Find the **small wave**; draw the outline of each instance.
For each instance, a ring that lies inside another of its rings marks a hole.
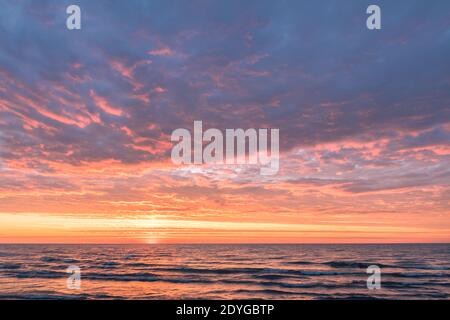
[[[317,296],[317,299],[324,300],[381,300],[384,298],[369,295],[359,294],[339,294],[329,295],[321,294]]]
[[[305,261],[288,261],[286,262],[285,263],[285,264],[292,265],[310,265],[315,264],[317,263]]]
[[[317,276],[340,275],[356,275],[361,273],[353,272],[346,272],[330,270],[296,270],[292,269],[272,268],[222,268],[210,269],[202,268],[180,267],[173,267],[171,268],[154,268],[153,270],[157,271],[172,272],[187,273],[194,274],[192,273],[205,274],[216,274],[220,275],[231,274],[248,274],[250,275],[266,273],[285,275],[310,276]]]
[[[338,269],[339,268],[356,268],[365,269],[371,265],[375,265],[381,268],[390,268],[407,269],[430,270],[434,270],[443,271],[450,270],[450,267],[437,266],[433,266],[414,264],[403,264],[399,265],[391,264],[386,264],[375,262],[362,262],[348,261],[342,260],[344,261],[331,261],[322,264]]]
[[[10,274],[10,276],[14,276],[18,278],[58,278],[67,277],[67,273],[65,272],[51,271],[21,271],[19,272],[15,272]]]
[[[41,258],[41,261],[48,262],[53,262],[70,263],[79,263],[80,261],[76,259],[66,258],[64,258],[52,257],[45,256]]]
[[[293,278],[298,278],[294,275],[280,274],[257,274],[252,276],[254,277],[254,278],[270,280],[279,280]]]
[[[133,260],[139,257],[139,255],[133,254],[128,254],[124,256],[123,259],[126,260]]]
[[[320,282],[304,283],[298,283],[280,282],[276,282],[265,281],[261,282],[257,282],[254,284],[265,286],[276,286],[284,288],[297,289],[317,288],[318,289],[331,289],[348,288],[348,284],[347,283],[337,284],[332,284]]]
[[[14,256],[17,254],[6,252],[0,252],[0,257],[7,257]]]
[[[96,268],[105,269],[111,269],[115,268],[120,265],[120,263],[113,261],[104,261],[106,262],[102,262],[100,265],[96,266]]]
[[[158,275],[151,273],[138,273],[120,274],[114,273],[116,274],[110,273],[82,273],[82,279],[90,280],[111,281],[119,281],[127,282],[131,281],[146,282],[151,282],[158,281],[159,279]]]
[[[282,274],[305,276],[342,276],[359,275],[362,273],[358,272],[350,272],[330,270],[283,270],[279,272]]]
[[[149,267],[154,266],[153,264],[141,263],[128,263],[123,266],[125,267]]]
[[[445,271],[450,270],[450,267],[438,266],[419,265],[415,265],[408,264],[400,266],[405,269],[413,269],[424,270],[441,271]]]
[[[125,274],[97,273],[84,273],[81,278],[88,280],[108,281],[129,282],[134,282],[132,281],[141,282],[157,282],[184,283],[188,284],[191,283],[199,283],[208,284],[216,282],[205,279],[195,279],[191,278],[187,279],[185,278],[169,277],[156,274],[152,273],[129,273]]]
[[[68,295],[60,294],[0,294],[0,300],[69,300],[74,299],[78,300],[93,299],[112,299],[116,297],[110,295],[104,294],[93,295],[89,294],[66,294]]]
[[[3,270],[7,269],[8,270],[14,270],[19,269],[23,266],[21,264],[9,263],[2,263],[4,264],[0,264],[0,269]]]
[[[332,261],[324,263],[324,264],[336,269],[341,268],[352,268],[365,269],[371,265],[375,265],[381,268],[397,268],[398,266],[383,264],[374,262],[372,263],[365,262],[345,261]]]
[[[248,294],[252,294],[252,295],[256,294],[273,295],[299,295],[299,293],[290,291],[277,290],[271,289],[256,290],[244,289],[237,289],[239,290],[234,290],[231,292],[240,294],[241,293]]]
[[[449,287],[450,283],[446,282],[445,283],[433,282],[405,282],[387,281],[383,281],[382,286],[388,288],[426,288],[434,286],[440,286]]]
[[[202,268],[182,267],[166,267],[162,268],[154,268],[154,270],[170,272],[190,273],[211,274],[236,274],[240,273],[247,274],[262,272],[266,272],[264,271],[268,269],[260,268],[215,268],[217,269],[209,268]]]
[[[442,278],[450,278],[450,274],[436,273],[430,273],[410,272],[404,273],[398,272],[394,272],[392,273],[385,273],[386,276],[400,277],[403,278],[435,278],[433,277]]]

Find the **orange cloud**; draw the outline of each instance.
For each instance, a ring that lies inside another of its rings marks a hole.
[[[116,116],[122,116],[125,112],[118,107],[112,106],[105,98],[98,95],[96,93],[92,88],[90,91],[90,95],[94,101],[97,107],[98,107],[107,113]]]
[[[172,56],[173,54],[172,50],[168,47],[164,47],[162,48],[149,51],[147,52],[151,55],[158,56]]]

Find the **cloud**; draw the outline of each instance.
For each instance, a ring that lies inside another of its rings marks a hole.
[[[152,50],[151,49],[148,53],[151,55],[156,56],[172,56],[173,54],[172,50],[170,48],[166,47],[158,49]]]
[[[450,46],[448,26],[449,1],[441,1],[432,6],[423,1],[394,2],[379,1],[384,10],[382,31],[373,32],[365,29],[365,3],[326,0],[319,3],[298,1],[225,1],[221,2],[101,1],[77,1],[83,12],[82,30],[72,32],[65,28],[65,3],[54,1],[18,1],[3,3],[0,16],[0,154],[2,165],[0,184],[4,208],[13,210],[38,208],[58,211],[58,192],[67,211],[82,203],[88,204],[79,211],[108,213],[125,214],[147,209],[152,213],[234,218],[260,212],[261,220],[271,215],[293,219],[303,214],[350,214],[392,212],[407,214],[425,211],[448,213],[448,179],[450,124]],[[279,128],[282,158],[279,176],[262,178],[253,167],[214,167],[178,168],[170,162],[170,133],[177,128],[192,128],[194,120],[201,120],[206,128]],[[134,204],[116,206],[119,201],[139,202],[141,206]]]

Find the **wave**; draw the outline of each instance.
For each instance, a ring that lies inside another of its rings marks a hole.
[[[306,261],[286,261],[288,262],[284,262],[284,264],[291,265],[311,265],[318,264],[318,263]]]
[[[204,279],[194,279],[172,278],[150,273],[131,273],[127,274],[95,273],[85,273],[81,272],[81,280],[109,281],[126,282],[130,282],[134,281],[139,282],[154,282],[158,281],[160,282],[183,283],[201,283],[208,284],[213,283],[216,281]],[[35,279],[39,278],[48,279],[67,278],[68,274],[64,272],[46,271],[23,271],[8,275],[18,278],[31,278]]]
[[[450,274],[434,273],[426,273],[410,272],[402,273],[398,272],[395,272],[391,273],[384,273],[381,275],[387,276],[391,276],[405,278],[435,278],[433,277],[442,278],[450,278]]]
[[[441,271],[445,271],[450,270],[450,267],[438,266],[434,266],[416,265],[402,265],[401,268],[406,269],[413,269],[424,270]]]
[[[65,272],[51,271],[22,271],[18,272],[10,273],[9,276],[12,276],[18,278],[58,278],[67,277],[67,273]]]
[[[120,263],[113,261],[105,261],[107,262],[103,262],[98,265],[96,265],[96,268],[105,269],[111,269],[115,268],[120,265]]]
[[[0,263],[0,270],[5,270],[3,269],[12,270],[19,269],[23,266],[21,264],[13,263]]]
[[[311,276],[318,276],[341,275],[356,275],[361,273],[353,272],[346,272],[330,270],[299,270],[293,269],[271,268],[257,268],[253,267],[249,268],[218,268],[214,269],[185,267],[180,267],[160,268],[156,267],[151,269],[156,271],[171,272],[185,273],[192,274],[198,273],[199,274],[215,274],[219,275],[232,274],[261,274],[268,273],[284,275],[286,274],[290,275]]]
[[[252,295],[256,294],[275,295],[299,295],[299,293],[297,292],[288,291],[269,289],[256,290],[246,289],[239,289],[237,290],[236,290],[231,291],[238,294],[242,293],[247,294],[252,294]]]
[[[374,263],[361,262],[349,261],[330,261],[330,262],[323,263],[333,268],[353,268],[366,269],[371,265],[375,265],[381,268],[388,268],[397,267],[395,266],[374,262]]]
[[[80,261],[76,259],[69,258],[65,258],[53,257],[45,256],[41,258],[41,261],[46,262],[56,262],[65,263],[69,263],[73,264],[80,263]]]
[[[438,266],[434,266],[414,264],[400,264],[402,265],[394,264],[388,264],[376,262],[360,262],[341,260],[343,261],[332,261],[323,263],[323,264],[337,269],[342,268],[354,268],[365,269],[371,265],[375,265],[381,268],[386,268],[409,269],[428,270],[432,270],[443,271],[450,270],[450,267]]]
[[[150,273],[138,273],[118,274],[114,274],[106,273],[108,274],[90,273],[82,273],[82,279],[91,280],[130,282],[134,281],[139,282],[157,282],[184,283],[197,283],[210,284],[216,282],[212,280],[202,279],[197,279],[173,278],[156,274]]]
[[[0,257],[9,257],[14,256],[17,254],[6,252],[0,252]]]
[[[253,275],[253,277],[258,279],[273,280],[280,280],[294,278],[294,279],[299,277],[298,276],[286,274],[257,274]]]
[[[113,299],[117,297],[111,295],[103,294],[98,294],[94,295],[90,294],[73,294],[69,295],[59,294],[34,294],[30,293],[26,294],[20,293],[22,294],[0,294],[0,300],[58,300],[69,300],[74,299],[78,300],[97,299]]]

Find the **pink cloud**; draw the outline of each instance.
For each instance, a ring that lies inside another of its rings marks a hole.
[[[167,47],[163,47],[163,48],[152,50],[147,52],[151,55],[158,56],[172,56],[173,54],[173,53],[171,49]]]
[[[111,105],[106,99],[106,98],[100,96],[96,94],[94,90],[90,89],[90,95],[94,101],[97,107],[98,107],[107,113],[116,116],[121,116],[125,113],[119,108]]]

